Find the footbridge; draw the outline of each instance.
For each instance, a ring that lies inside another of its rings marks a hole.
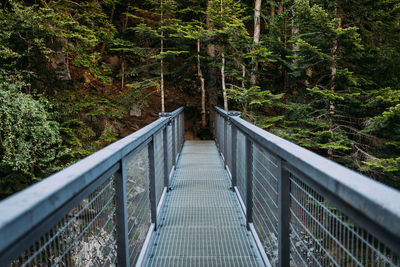
[[[337,164],[263,130],[240,118],[239,112],[226,112],[216,107],[215,140],[203,141],[184,141],[184,112],[181,108],[171,113],[162,113],[157,121],[40,182],[0,202],[0,266],[400,266],[400,192]]]

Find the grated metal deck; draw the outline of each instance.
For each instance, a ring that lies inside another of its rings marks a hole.
[[[230,181],[222,160],[213,141],[186,141],[182,151],[172,183],[172,190],[168,193],[161,212],[161,218],[157,232],[150,244],[148,256],[144,261],[145,266],[263,266],[262,261],[251,235],[245,227],[245,221],[238,201],[235,194],[230,189]]]

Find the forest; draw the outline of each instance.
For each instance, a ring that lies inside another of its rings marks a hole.
[[[243,118],[268,131],[395,188],[400,188],[400,0],[142,0],[36,0],[32,1],[2,0],[0,4],[0,199],[28,186],[156,120],[159,112],[170,111],[180,106],[187,107],[186,125],[191,128],[193,138],[212,138],[214,106],[240,111]]]

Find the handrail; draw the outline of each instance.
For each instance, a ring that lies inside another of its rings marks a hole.
[[[217,114],[223,118],[225,122],[231,125],[232,129],[239,130],[251,143],[261,147],[280,160],[282,167],[282,171],[297,177],[318,193],[325,197],[344,212],[351,218],[376,236],[379,240],[392,249],[394,253],[400,255],[400,192],[374,180],[327,159],[297,145],[272,134],[242,119],[236,114],[228,112],[216,107]],[[224,148],[222,154],[226,153],[225,145],[230,146],[226,142],[220,146]],[[220,133],[226,140],[226,135]],[[222,155],[226,158],[232,155]]]
[[[111,174],[122,170],[121,161],[131,154],[136,150],[147,143],[152,142],[155,135],[161,132],[174,120],[178,118],[182,114],[183,108],[179,108],[165,117],[161,117],[156,121],[128,136],[83,159],[61,171],[21,191],[0,202],[0,261],[5,253],[9,254],[9,250],[15,250],[12,245],[18,242],[34,229],[41,225],[44,221],[66,205],[73,199],[108,171],[112,170]],[[183,129],[181,125],[180,132],[176,132],[177,138],[173,138],[173,142],[177,140],[183,143]],[[180,150],[182,143],[175,146]],[[35,234],[41,236],[42,232]],[[59,218],[66,214],[61,214]]]

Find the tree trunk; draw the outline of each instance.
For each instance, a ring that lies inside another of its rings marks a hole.
[[[271,15],[271,20],[272,22],[275,18],[275,16],[276,8],[274,2],[271,6],[271,10],[270,17]]]
[[[222,57],[221,74],[222,91],[223,95],[224,110],[227,111],[228,111],[228,104],[226,88],[225,79],[225,56],[223,52],[221,56]]]
[[[126,57],[124,52],[122,52],[121,61],[121,90],[123,90],[125,83],[125,75],[126,61]],[[128,16],[127,14],[129,10],[129,5],[128,5],[126,10],[125,17],[122,24],[122,33],[123,35],[126,31],[126,30],[128,23]],[[114,17],[114,15],[115,9],[112,13]],[[113,9],[115,8],[115,4],[113,7]]]
[[[240,65],[242,66],[242,81],[241,86],[243,90],[245,87],[245,82],[246,72],[246,68],[244,64]]]
[[[311,67],[310,67],[306,69],[306,76],[305,85],[308,87],[310,84],[309,78],[310,80],[312,77],[312,71]]]
[[[198,52],[197,59],[197,64],[198,76],[200,81],[201,101],[201,124],[203,128],[206,127],[206,113],[205,100],[206,96],[205,85],[205,81],[202,72],[201,68],[200,53],[201,46],[200,45],[200,40],[197,40],[197,54]]]
[[[281,0],[280,4],[279,2],[278,13],[280,16],[283,14],[284,6],[284,0]]]
[[[295,17],[296,15],[293,9],[292,20],[292,38],[294,41],[295,36],[299,34],[299,28],[296,24],[295,21]],[[295,54],[299,49],[298,45],[294,42],[293,41],[293,46],[292,48]],[[293,61],[294,68],[298,67],[297,66],[297,62],[298,61],[294,60]],[[297,4],[299,1],[300,0],[295,0],[295,4]]]
[[[161,100],[161,112],[164,113],[165,111],[165,101],[164,82],[164,61],[162,57],[160,64],[160,82]],[[163,41],[164,35],[162,30],[161,32],[161,53],[165,52],[164,51],[164,39]],[[161,11],[161,17],[160,15],[161,24],[162,26],[163,20],[163,0],[161,0],[161,5],[160,3]]]
[[[333,43],[331,51],[332,60],[331,71],[331,83],[330,90],[335,93],[336,86],[335,82],[337,71],[337,63],[338,51],[339,47],[338,44],[338,40],[335,38],[333,41]],[[331,130],[331,132],[334,127],[334,117],[336,112],[335,111],[336,107],[334,102],[333,101],[329,101],[329,121]],[[339,18],[339,23],[338,27],[342,29],[342,14],[338,15],[338,10],[336,6],[334,12],[336,18],[340,17]],[[329,159],[333,160],[333,155],[334,157],[333,150],[329,149],[328,152]]]
[[[246,68],[244,64],[240,65],[242,66],[242,81],[241,86],[244,91],[245,88],[245,84],[246,72]],[[246,101],[245,100],[242,106],[243,106],[243,114],[247,115],[247,110],[248,102]]]
[[[214,107],[218,104],[217,97],[217,68],[212,65],[214,64],[209,64],[207,71],[207,93],[209,117],[209,122],[210,130],[213,134],[215,132],[214,129],[215,111]],[[206,48],[206,52],[211,61],[214,61],[216,56],[216,49],[214,44],[208,44]],[[208,31],[213,31],[214,27],[213,23],[207,15],[206,22]],[[209,8],[213,0],[208,0],[207,4],[208,8]]]
[[[333,41],[333,43],[331,51],[332,60],[331,71],[331,85],[330,89],[333,93],[335,91],[336,87],[334,80],[336,79],[337,70],[337,66],[338,48],[338,40],[335,38]],[[342,14],[340,14],[339,16],[337,7],[335,7],[334,13],[336,18],[339,18],[339,24],[338,26],[340,30],[342,27]],[[331,103],[331,110],[333,105]],[[334,111],[334,106],[333,109]]]
[[[161,112],[165,112],[165,100],[164,83],[164,61],[165,60],[161,59],[160,66],[160,82],[161,100]],[[163,41],[163,40],[161,40],[161,52],[163,52],[163,46],[164,48]]]
[[[110,17],[109,19],[109,23],[112,24],[113,22],[113,20],[115,12],[115,4],[113,4]],[[103,55],[104,52],[106,47],[106,43],[104,42],[101,47],[100,51],[100,55]],[[99,59],[101,58],[100,56]]]
[[[261,19],[260,21],[261,13],[261,6],[262,0],[255,0],[254,19],[254,33],[253,40],[254,44],[258,44],[260,41]],[[251,84],[254,85],[257,83],[257,78],[256,74],[258,70],[258,63],[254,57],[252,58],[253,68],[252,66],[251,80]]]
[[[121,70],[121,90],[123,90],[125,82],[125,55],[122,55]]]
[[[288,81],[288,73],[286,69],[287,68],[282,65],[278,68],[280,68],[283,78],[283,92],[286,92]],[[286,0],[281,0],[278,7],[278,13],[279,17],[282,17],[284,10],[284,1]],[[284,46],[286,49],[286,18],[284,18],[283,25],[283,38]],[[281,36],[278,36],[278,41],[282,41],[282,40]]]

